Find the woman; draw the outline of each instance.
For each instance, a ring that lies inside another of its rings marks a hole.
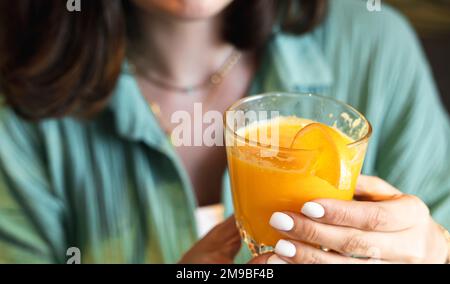
[[[269,223],[287,237],[277,244],[275,253],[252,259],[251,263],[358,263],[376,260],[386,263],[443,263],[447,261],[448,249],[443,226],[450,227],[450,129],[448,117],[439,101],[429,69],[414,34],[402,17],[384,5],[382,12],[369,12],[362,1],[350,0],[334,1],[164,0],[83,1],[80,12],[67,12],[64,1],[21,1],[1,3],[1,46],[0,77],[4,103],[0,113],[0,262],[65,262],[68,247],[80,248],[83,263],[127,262],[174,263],[228,263],[233,261],[241,244],[232,218],[225,221],[200,240],[196,232],[194,210],[198,207],[224,202],[227,215],[232,214],[228,186],[221,193],[222,177],[226,166],[224,149],[219,147],[173,147],[165,137],[177,125],[171,122],[171,114],[178,110],[193,112],[194,103],[202,102],[203,110],[224,111],[228,105],[245,95],[270,91],[288,91],[321,93],[347,102],[366,114],[375,129],[363,173],[380,177],[361,177],[357,191],[359,201],[316,200],[295,212],[275,212]],[[315,248],[316,244],[332,249],[329,253]],[[366,258],[354,258],[347,255],[358,255]]]

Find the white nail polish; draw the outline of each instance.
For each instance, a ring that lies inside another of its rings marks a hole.
[[[278,230],[283,231],[290,231],[294,226],[294,221],[289,215],[279,212],[275,212],[271,217],[269,223],[272,227]]]
[[[267,264],[289,264],[278,256],[278,255],[275,254],[271,256],[267,259]]]
[[[275,248],[275,253],[284,257],[294,257],[296,254],[296,246],[292,243],[288,241],[284,240],[279,240],[276,245]]]
[[[325,215],[325,211],[322,205],[319,204],[314,202],[308,202],[304,204],[301,210],[301,213],[311,218],[321,218]]]

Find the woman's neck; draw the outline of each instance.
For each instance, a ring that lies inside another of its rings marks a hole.
[[[197,84],[203,81],[212,73],[218,69],[232,50],[232,46],[224,41],[221,36],[221,16],[203,20],[193,21],[175,19],[171,19],[162,15],[150,14],[138,10],[137,15],[137,23],[139,24],[140,38],[132,44],[132,49],[130,54],[131,60],[147,73],[147,74],[179,86],[185,86]]]

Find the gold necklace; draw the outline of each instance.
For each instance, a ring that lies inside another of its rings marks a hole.
[[[199,90],[203,89],[207,87],[211,89],[215,88],[222,83],[227,74],[236,66],[242,57],[242,53],[234,49],[222,65],[217,71],[213,73],[205,83],[192,87],[188,87],[168,86],[171,84],[159,84],[152,81],[149,76],[143,76],[141,75],[143,79],[158,86],[159,88],[171,90],[175,92],[189,95]],[[158,103],[149,101],[149,105],[150,109],[157,119],[162,129],[170,139],[170,131],[164,125],[162,118],[161,108]],[[142,71],[134,64],[130,63],[130,70],[133,75],[138,75],[138,71]],[[139,74],[145,74],[145,72],[139,72]]]
[[[191,95],[197,93],[202,90],[206,89],[210,89],[215,87],[221,84],[223,80],[230,71],[240,60],[242,56],[240,52],[236,50],[233,50],[230,55],[226,58],[225,62],[221,65],[219,69],[212,74],[206,81],[201,83],[188,86],[177,86],[173,84],[169,83],[157,78],[150,76],[145,72],[141,69],[135,65],[131,64],[132,71],[135,75],[139,74],[143,79],[161,89],[168,90],[177,93],[187,95]]]

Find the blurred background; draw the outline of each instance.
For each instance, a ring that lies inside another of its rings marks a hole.
[[[430,62],[440,93],[449,113],[450,111],[450,0],[387,0],[387,2],[403,12],[409,19],[415,27],[418,32],[424,48]]]

